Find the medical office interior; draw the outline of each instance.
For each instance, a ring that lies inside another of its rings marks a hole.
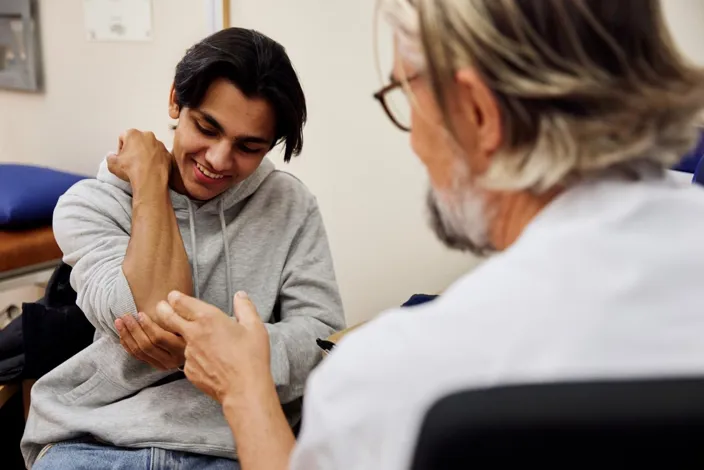
[[[42,298],[62,255],[52,236],[50,212],[59,194],[80,177],[93,177],[106,154],[116,149],[119,134],[129,128],[151,131],[169,148],[173,132],[167,112],[168,93],[176,64],[189,46],[217,30],[231,26],[254,28],[284,45],[301,80],[308,104],[304,152],[287,164],[276,149],[269,156],[276,166],[300,178],[316,197],[325,221],[348,327],[367,322],[385,310],[402,304],[415,294],[440,295],[452,282],[481,264],[480,258],[446,249],[427,228],[425,208],[427,176],[408,145],[408,134],[396,132],[371,95],[385,83],[391,68],[391,36],[375,20],[375,0],[0,0],[0,329],[22,319],[22,305]],[[0,467],[15,461],[32,381],[12,372],[22,363],[12,365],[0,385],[0,436],[11,436],[1,444]],[[667,18],[679,47],[696,63],[704,66],[704,0],[663,0]],[[691,184],[695,163],[677,173],[683,184]],[[0,354],[13,358],[0,344]]]

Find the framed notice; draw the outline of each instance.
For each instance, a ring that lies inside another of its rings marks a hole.
[[[152,0],[83,0],[85,32],[87,41],[118,41],[141,42],[151,41],[153,37],[152,24]]]
[[[38,6],[36,0],[0,0],[0,88],[29,91],[39,91],[41,82],[41,58],[39,45]]]

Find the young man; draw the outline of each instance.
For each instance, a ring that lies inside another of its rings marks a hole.
[[[254,31],[232,28],[215,34],[192,47],[178,65],[170,95],[169,116],[178,120],[171,153],[152,134],[129,130],[120,139],[120,150],[102,164],[97,179],[78,183],[61,199],[54,214],[54,229],[66,262],[73,267],[71,282],[79,297],[77,302],[96,329],[95,343],[38,381],[32,392],[32,407],[21,447],[27,464],[35,469],[92,468],[152,468],[238,468],[231,434],[217,402],[195,389],[177,369],[184,364],[184,341],[178,336],[163,330],[150,320],[156,305],[170,290],[179,289],[213,304],[232,316],[234,292],[248,290],[270,332],[273,368],[281,404],[293,403],[302,396],[304,381],[320,357],[314,341],[344,327],[343,312],[322,220],[315,199],[303,184],[289,174],[277,171],[265,155],[276,145],[283,142],[285,162],[301,151],[306,108],[301,86],[282,45]],[[288,407],[291,423],[300,418],[294,407]]]

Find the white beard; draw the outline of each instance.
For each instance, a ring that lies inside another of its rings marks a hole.
[[[452,188],[448,190],[439,190],[433,187],[429,189],[427,199],[431,227],[440,240],[448,247],[464,251],[469,251],[476,255],[485,255],[495,251],[489,239],[489,224],[490,214],[488,214],[486,201],[481,193],[472,187],[464,167],[454,172]]]

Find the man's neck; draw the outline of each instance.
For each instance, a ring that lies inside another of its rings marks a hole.
[[[563,189],[557,189],[541,194],[534,194],[527,191],[494,193],[489,199],[489,205],[494,208],[493,218],[490,229],[490,238],[493,246],[500,251],[506,249],[514,243],[532,220],[551,202],[561,193]]]

